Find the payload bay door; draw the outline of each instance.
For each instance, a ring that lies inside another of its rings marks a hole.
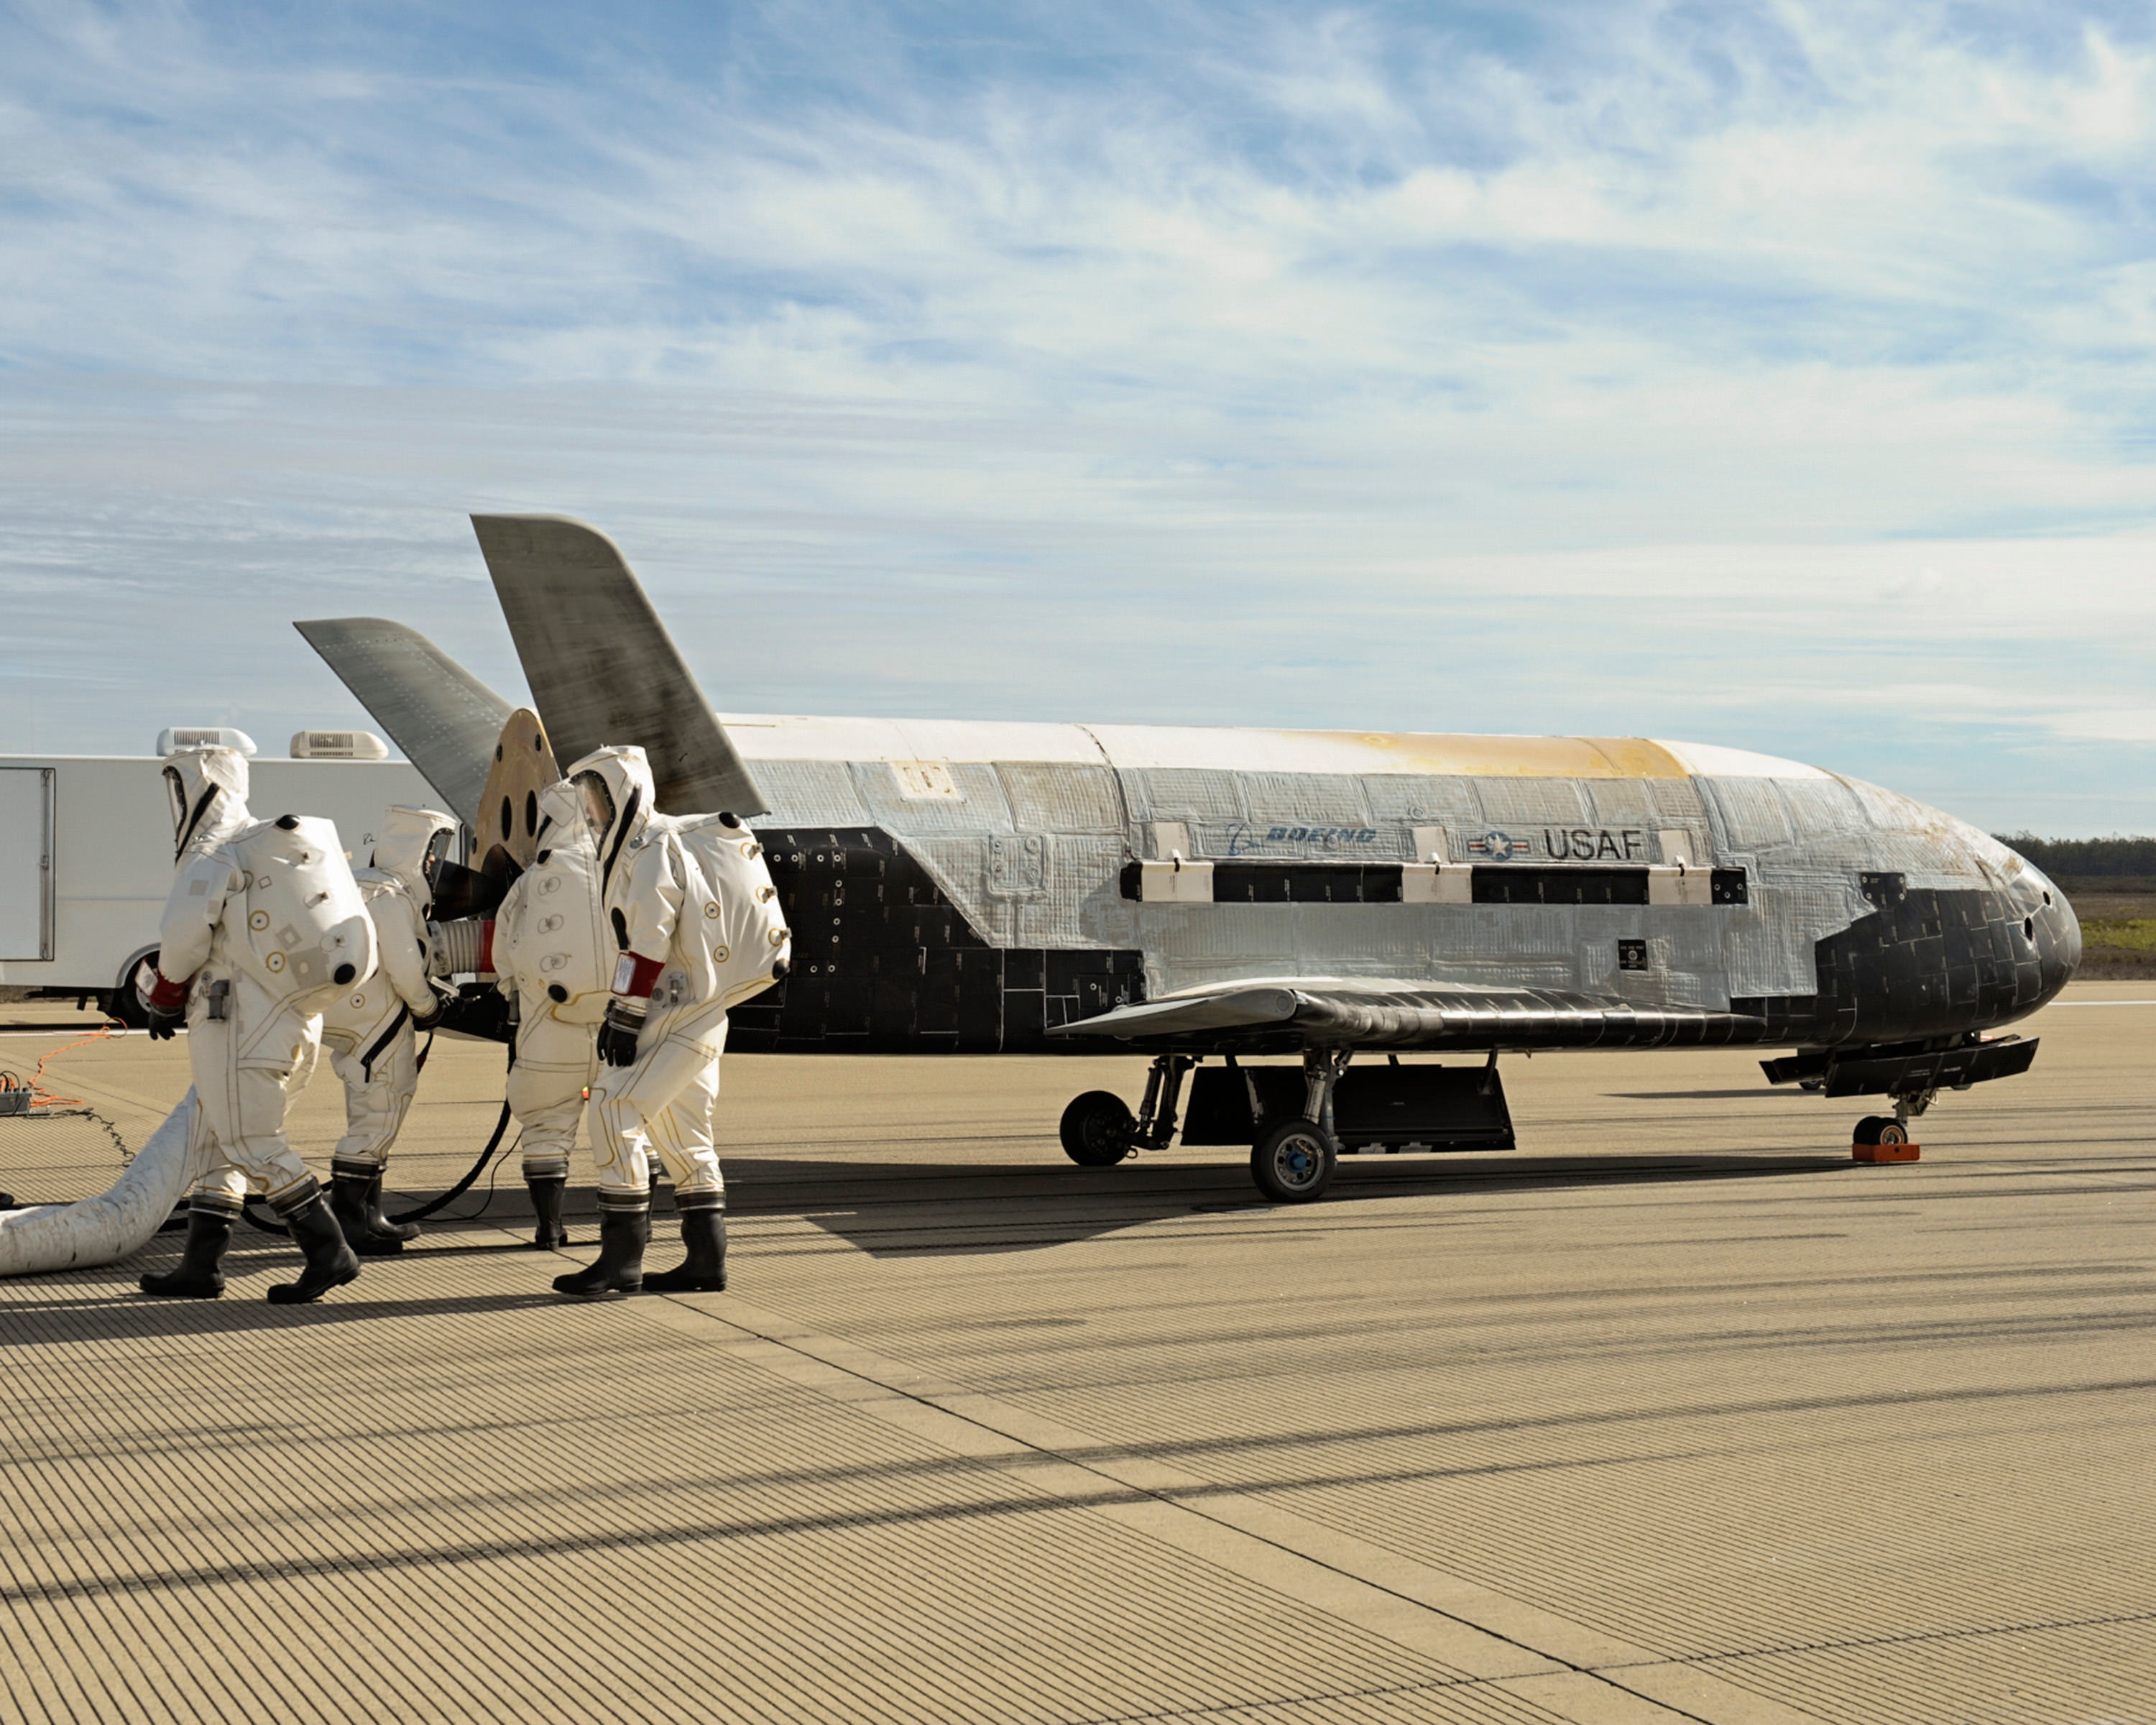
[[[49,962],[54,957],[54,770],[49,768],[0,768],[0,961]]]

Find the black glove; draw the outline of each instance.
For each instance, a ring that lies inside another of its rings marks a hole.
[[[425,1013],[413,1012],[411,1020],[416,1031],[431,1031],[441,1024],[447,1006],[456,998],[454,989],[429,978],[429,991],[434,1004]]]
[[[146,960],[139,968],[133,984],[136,999],[144,1014],[148,1034],[153,1041],[172,1040],[185,1019],[187,996],[186,985],[168,983]]]
[[[634,1064],[637,1057],[638,1040],[645,1015],[644,1008],[630,1006],[619,998],[610,1001],[598,1033],[597,1052],[609,1066],[626,1067]]]

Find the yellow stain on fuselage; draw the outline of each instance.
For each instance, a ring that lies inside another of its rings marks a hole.
[[[1273,734],[1368,753],[1372,770],[1445,775],[1580,779],[1683,779],[1692,774],[1669,750],[1650,740],[1635,737],[1586,737],[1282,731]]]

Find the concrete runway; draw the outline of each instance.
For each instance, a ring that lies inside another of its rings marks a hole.
[[[2156,1720],[2156,987],[2085,984],[2027,1027],[2046,1040],[2031,1075],[1944,1099],[1921,1124],[1918,1164],[1855,1167],[1846,1148],[1857,1106],[1769,1091],[1742,1052],[1507,1060],[1520,1153],[1352,1161],[1320,1206],[1265,1206],[1235,1151],[1174,1150],[1101,1172],[1069,1167],[1053,1140],[1063,1101],[1097,1083],[1138,1095],[1137,1060],[734,1057],[725,1069],[734,1291],[570,1306],[546,1283],[589,1250],[589,1193],[567,1259],[519,1245],[529,1217],[516,1173],[317,1308],[272,1309],[260,1295],[295,1262],[280,1241],[243,1228],[221,1302],[150,1302],[129,1291],[177,1238],[128,1266],[0,1285],[8,1541],[0,1568],[0,1714],[35,1720],[1293,1722],[2118,1722]],[[430,1193],[460,1174],[495,1118],[500,1051],[439,1045],[393,1183]],[[185,1088],[184,1047],[128,1037],[54,1059],[46,1081],[90,1101],[137,1144]],[[118,1154],[92,1122],[0,1122],[0,1184],[32,1199],[100,1189]],[[295,1111],[296,1141],[326,1153],[341,1101],[326,1070]],[[0,1066],[23,1070],[64,1033],[0,1037]],[[662,1200],[652,1265],[677,1254]]]

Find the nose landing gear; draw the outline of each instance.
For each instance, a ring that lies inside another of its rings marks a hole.
[[[1921,1147],[1912,1141],[1908,1122],[1912,1116],[1920,1116],[1929,1106],[1937,1091],[1929,1090],[1893,1096],[1896,1111],[1893,1117],[1873,1116],[1859,1122],[1853,1134],[1852,1159],[1868,1163],[1913,1162],[1920,1158]]]

